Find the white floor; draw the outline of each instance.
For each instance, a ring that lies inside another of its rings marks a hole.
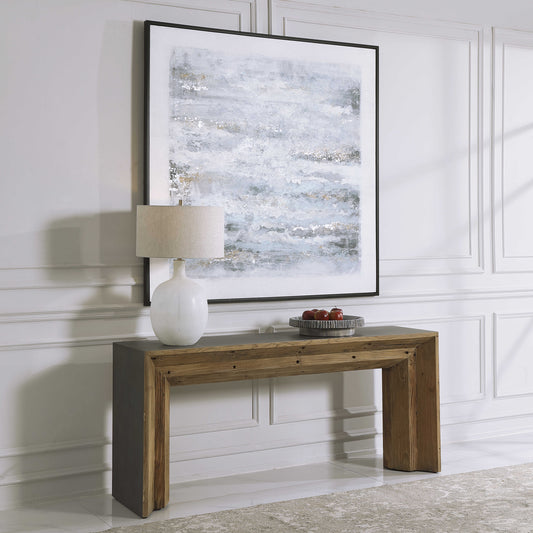
[[[438,474],[415,472],[411,473],[383,470],[381,458],[373,455],[350,460],[343,460],[187,483],[171,486],[169,504],[165,509],[153,512],[149,518],[143,520],[117,502],[108,494],[75,498],[47,504],[29,504],[24,507],[0,512],[0,533],[96,533],[113,527],[142,524],[147,522],[249,506],[270,502],[293,499],[335,492],[365,488],[444,475],[492,468],[500,466],[533,462],[533,433],[529,433],[444,445],[442,451],[442,472]]]

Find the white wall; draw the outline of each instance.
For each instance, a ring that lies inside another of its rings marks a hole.
[[[533,427],[533,227],[531,151],[533,131],[533,6],[532,2],[349,0],[326,1],[250,0],[3,0],[0,4],[0,178],[0,508],[19,502],[110,487],[111,342],[152,335],[147,310],[142,307],[142,268],[134,253],[134,207],[142,197],[142,21],[148,19],[240,30],[376,44],[380,46],[380,153],[381,295],[375,298],[317,301],[320,306],[338,304],[372,324],[394,323],[439,330],[441,338],[442,441],[529,430]],[[378,372],[348,373],[173,389],[172,397],[171,481],[322,460],[336,455],[380,448],[380,377]],[[309,302],[212,305],[208,333],[284,327],[288,317],[301,311]]]

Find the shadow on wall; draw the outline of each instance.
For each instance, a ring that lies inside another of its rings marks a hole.
[[[53,282],[53,294],[59,294],[60,301],[50,302],[50,309],[61,311],[55,322],[59,338],[28,352],[31,377],[19,390],[17,441],[31,450],[30,454],[21,456],[19,470],[28,481],[19,484],[19,500],[28,501],[69,495],[110,487],[112,375],[112,340],[120,331],[121,317],[116,315],[124,305],[141,302],[142,290],[137,294],[134,280],[118,279],[131,271],[134,256],[134,215],[130,212],[113,212],[90,216],[81,216],[58,220],[51,224],[46,234],[50,278]],[[125,326],[130,332],[132,325],[129,321]]]
[[[380,447],[381,439],[376,438],[381,424],[378,419],[381,400],[375,397],[378,392],[376,385],[379,370],[360,370],[351,372],[343,372],[275,378],[271,380],[270,401],[270,416],[272,425],[288,424],[287,432],[292,425],[295,439],[305,446],[305,432],[310,432],[306,437],[312,445],[328,443],[327,458],[346,461],[354,465],[362,464],[361,452],[373,455]]]
[[[18,484],[19,500],[34,500],[45,497],[52,498],[110,486],[112,373],[112,340],[138,330],[135,311],[131,317],[124,313],[125,306],[142,304],[142,260],[135,257],[135,207],[140,192],[143,146],[143,22],[107,21],[101,40],[96,97],[97,111],[95,136],[88,139],[86,155],[98,163],[92,184],[97,188],[100,209],[109,211],[54,220],[31,244],[35,247],[43,246],[51,285],[51,299],[44,308],[51,311],[50,342],[27,351],[27,375],[32,376],[18,390],[16,440],[29,453],[19,456],[17,468],[23,481]],[[124,211],[112,210],[119,205]]]
[[[336,437],[331,450],[333,456],[339,459],[345,460],[355,465],[364,464],[364,458],[357,456],[363,452],[368,452],[372,455],[381,449],[377,437],[381,425],[376,419],[381,408],[381,401],[376,396],[379,392],[376,388],[376,373],[381,374],[381,370],[357,370],[359,371],[337,373],[337,377],[339,385],[333,388],[333,404],[339,406],[335,411],[337,419],[332,419],[331,431]]]

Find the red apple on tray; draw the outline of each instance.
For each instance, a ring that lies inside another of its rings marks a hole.
[[[323,309],[315,312],[314,317],[315,320],[329,320],[329,312]]]
[[[314,309],[312,310],[307,310],[302,313],[302,319],[305,320],[314,320],[315,313],[319,310],[318,309]]]
[[[333,307],[330,312],[323,309],[319,310],[318,309],[306,310],[303,312],[301,318],[304,320],[343,320],[343,310],[337,307]]]
[[[335,307],[334,309],[333,307],[329,313],[329,319],[332,320],[343,320],[343,310]]]

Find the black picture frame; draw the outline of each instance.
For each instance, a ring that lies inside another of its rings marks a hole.
[[[205,283],[210,303],[219,303],[374,296],[379,294],[378,170],[379,166],[379,51],[378,46],[251,33],[150,21],[145,21],[145,103],[144,204],[171,205],[179,200],[196,205],[222,205],[225,209],[226,259],[188,262],[188,275]],[[155,287],[170,277],[170,261],[147,257],[144,262],[144,303],[148,306]]]

